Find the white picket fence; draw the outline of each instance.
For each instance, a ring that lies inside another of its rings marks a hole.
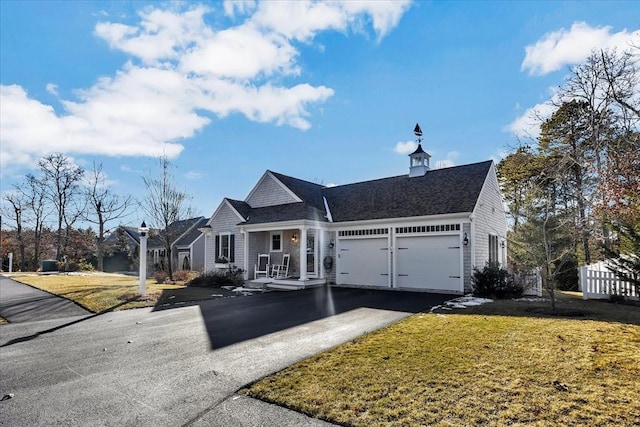
[[[583,299],[605,299],[610,297],[610,295],[621,295],[627,297],[632,297],[639,298],[634,286],[629,282],[619,279],[616,274],[607,268],[607,261],[602,261],[597,263],[580,267],[580,289],[583,294]]]

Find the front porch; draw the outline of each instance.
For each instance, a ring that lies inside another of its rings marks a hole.
[[[244,262],[245,278],[247,285],[276,289],[301,289],[323,285],[327,282],[325,269],[321,261],[326,255],[326,240],[325,231],[321,224],[307,221],[294,221],[289,223],[263,224],[240,227],[244,237]],[[274,271],[274,267],[279,267],[279,272]]]
[[[312,278],[308,278],[305,280],[300,280],[300,278],[295,277],[278,279],[266,277],[268,278],[260,278],[247,281],[245,285],[247,288],[262,289],[287,290],[299,290],[316,287],[323,286],[326,284],[326,279]]]

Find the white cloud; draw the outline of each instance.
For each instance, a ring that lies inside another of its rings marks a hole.
[[[438,160],[434,162],[434,166],[433,169],[440,169],[455,166],[456,164],[455,162],[459,155],[459,151],[451,151],[449,152],[448,152],[445,159]]]
[[[51,94],[55,96],[59,96],[58,95],[57,85],[52,83],[48,83],[46,86],[46,91]]]
[[[143,174],[143,171],[139,169],[135,169],[130,166],[127,164],[121,164],[120,166],[120,170],[124,172],[131,172],[139,174]]]
[[[359,32],[364,28],[366,23],[370,22],[379,39],[383,38],[390,30],[396,26],[404,13],[411,6],[411,1],[407,0],[383,1],[361,1],[347,0],[327,2],[301,1],[268,1],[260,3],[252,20],[258,25],[283,35],[288,38],[304,41],[314,37],[317,32],[329,29],[340,31],[345,31],[349,29]]]
[[[414,141],[408,141],[404,142],[400,142],[396,143],[396,144],[393,151],[399,154],[404,155],[408,155],[414,152],[417,148],[417,143]]]
[[[193,180],[197,180],[202,178],[203,176],[204,178],[204,174],[199,172],[194,171],[190,171],[186,173],[185,172],[184,176],[186,179]]]
[[[302,71],[298,62],[299,51],[292,42],[302,40],[309,44],[321,30],[360,31],[369,23],[380,39],[395,26],[410,4],[406,1],[372,2],[341,1],[328,3],[312,2],[225,2],[223,11],[229,16],[243,15],[246,19],[236,26],[216,30],[205,22],[204,15],[214,12],[206,6],[175,3],[164,9],[149,7],[139,12],[139,22],[133,26],[115,22],[99,22],[93,32],[112,48],[131,56],[130,60],[112,76],[100,78],[92,87],[75,91],[76,99],[59,99],[65,110],[59,111],[33,98],[19,85],[1,86],[0,133],[0,168],[9,165],[32,165],[36,159],[49,152],[122,156],[178,156],[184,148],[182,141],[189,139],[210,123],[209,113],[222,118],[230,114],[239,113],[256,122],[290,126],[303,130],[310,129],[310,109],[324,102],[335,93],[330,87],[302,82],[286,85],[282,77],[297,78]],[[57,96],[59,87],[50,82],[46,90]]]
[[[530,75],[542,75],[559,70],[566,66],[580,63],[584,61],[594,49],[616,48],[620,51],[628,50],[633,39],[637,45],[640,40],[640,30],[629,32],[625,29],[616,33],[611,33],[611,26],[593,27],[584,22],[575,22],[568,31],[565,28],[546,34],[534,44],[525,47],[526,55],[521,65],[521,70],[528,70]]]
[[[262,74],[269,76],[276,73],[284,75],[299,74],[299,69],[294,63],[297,52],[287,40],[281,37],[273,35],[265,35],[250,25],[244,25],[215,33],[198,48],[187,52],[180,60],[180,70],[186,73],[192,72],[201,75],[212,77],[223,77],[235,79],[251,79]]]
[[[538,104],[526,110],[522,115],[518,117],[512,122],[509,125],[505,126],[503,130],[510,133],[518,139],[537,139],[540,133],[540,126],[546,119],[550,118],[556,108],[551,101]]]
[[[257,4],[255,0],[225,0],[223,4],[226,16],[235,17],[237,12],[238,15],[244,15],[249,13],[255,10]]]

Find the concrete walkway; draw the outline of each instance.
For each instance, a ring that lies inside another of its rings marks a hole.
[[[5,318],[11,323],[19,323],[33,321],[47,320],[90,315],[93,314],[78,305],[68,300],[30,286],[19,283],[6,277],[0,275],[0,316]]]

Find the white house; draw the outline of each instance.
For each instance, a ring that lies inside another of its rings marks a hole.
[[[409,174],[332,187],[327,187],[267,170],[243,201],[225,198],[201,230],[205,236],[205,272],[226,267],[225,261],[244,269],[246,279],[253,279],[259,254],[268,254],[271,264],[281,263],[284,254],[290,254],[291,261],[288,279],[261,279],[270,286],[297,288],[327,283],[338,286],[429,291],[461,294],[471,289],[472,267],[483,267],[487,261],[506,263],[506,243],[507,221],[493,161],[489,161],[434,170],[429,169],[429,155],[424,152],[418,138],[418,148],[410,156]]]

